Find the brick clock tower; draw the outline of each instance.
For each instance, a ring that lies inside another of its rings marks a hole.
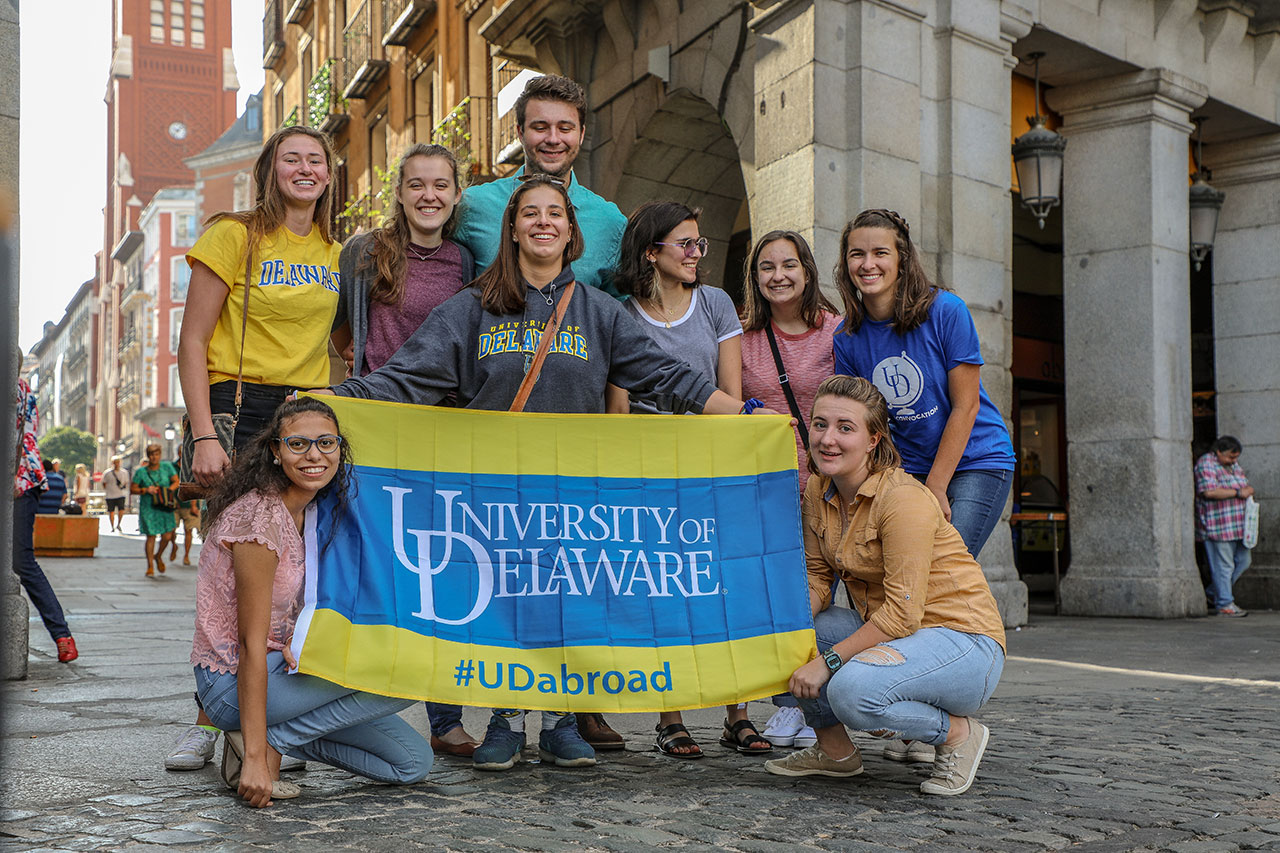
[[[140,249],[142,236],[138,231],[138,216],[160,188],[193,185],[194,176],[182,160],[203,151],[235,121],[238,84],[232,53],[231,0],[112,0],[112,60],[105,98],[108,111],[106,192],[103,251],[99,259],[98,370],[94,419],[97,433],[112,446],[122,437],[119,408],[121,325],[121,294],[129,278],[126,265]]]

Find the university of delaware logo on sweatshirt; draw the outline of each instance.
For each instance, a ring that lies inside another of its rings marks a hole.
[[[546,325],[511,321],[494,325],[478,336],[478,359],[483,359],[491,355],[512,352],[534,355],[539,345]],[[561,329],[549,347],[548,354],[562,353],[574,356],[589,362],[589,354],[585,337],[581,332],[580,327],[575,325]]]

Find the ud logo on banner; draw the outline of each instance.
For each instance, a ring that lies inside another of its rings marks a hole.
[[[790,673],[815,653],[800,532],[794,436],[785,418],[764,416],[672,418],[494,413],[329,398],[351,443],[356,477],[346,513],[335,522],[336,501],[328,501],[308,517],[308,597],[293,640],[300,670],[367,691],[470,705],[582,711],[647,711],[712,706],[767,696],[784,689]]]

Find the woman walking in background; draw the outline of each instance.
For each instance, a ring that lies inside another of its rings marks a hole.
[[[141,495],[138,515],[140,533],[146,537],[144,546],[147,564],[146,577],[154,577],[157,570],[161,574],[165,573],[166,567],[162,558],[165,548],[174,541],[176,526],[176,497],[171,505],[166,498],[177,493],[165,491],[175,488],[179,481],[178,472],[171,463],[161,458],[162,452],[161,446],[155,443],[146,445],[145,452],[147,464],[136,469],[132,482],[132,494]]]
[[[73,500],[80,506],[82,511],[86,510],[92,481],[92,477],[84,463],[77,463],[74,469]]]

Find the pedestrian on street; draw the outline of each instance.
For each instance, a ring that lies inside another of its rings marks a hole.
[[[524,156],[524,165],[512,176],[467,188],[458,207],[458,224],[453,238],[472,252],[478,270],[486,270],[499,255],[503,213],[513,192],[524,181],[535,175],[547,175],[564,183],[575,211],[584,248],[574,265],[577,281],[619,296],[612,279],[617,264],[626,218],[616,205],[579,184],[573,168],[585,135],[586,95],[582,87],[567,76],[545,75],[530,79],[514,106],[517,129]]]
[[[340,245],[332,239],[333,193],[331,186],[332,145],[327,135],[303,125],[280,128],[266,142],[254,165],[255,202],[251,210],[217,213],[187,256],[191,278],[180,335],[178,358],[180,379],[194,445],[190,472],[197,483],[208,488],[218,483],[230,464],[229,450],[240,451],[263,428],[292,389],[314,387],[329,382],[328,346],[338,299]],[[213,757],[218,732],[201,709],[194,724],[183,732],[164,762],[167,770],[198,770]],[[214,428],[213,415],[236,416],[231,435],[220,437]]]
[[[840,320],[836,309],[821,291],[817,265],[807,241],[794,230],[769,231],[757,241],[748,262],[744,294],[742,350],[742,396],[758,399],[773,410],[789,411],[795,421],[799,489],[802,494],[809,478],[807,422],[819,384],[834,373],[833,336]],[[806,723],[794,697],[784,692],[771,699],[777,710],[767,722],[762,735],[776,746],[808,747],[816,743],[816,733]]]
[[[183,566],[188,566],[192,565],[190,557],[194,534],[200,528],[201,513],[199,500],[184,500],[179,502],[178,508],[175,512],[176,523],[180,524],[183,530],[184,552]],[[177,551],[177,542],[176,534],[171,544],[170,563],[175,562]]]
[[[279,780],[281,755],[323,762],[371,779],[392,784],[412,784],[428,776],[433,756],[427,741],[396,714],[415,701],[365,693],[315,677],[290,672],[297,664],[289,647],[304,597],[306,547],[301,534],[316,497],[336,494],[334,533],[346,509],[350,455],[331,407],[310,398],[282,403],[267,426],[240,454],[208,503],[210,533],[201,554],[197,584],[196,626],[191,658],[201,705],[225,735],[221,774],[224,782],[255,808],[300,794],[299,786]]]
[[[1211,579],[1206,591],[1210,607],[1215,609],[1220,616],[1245,617],[1248,613],[1234,602],[1233,585],[1251,563],[1251,549],[1244,544],[1246,503],[1255,493],[1238,461],[1243,449],[1238,439],[1228,434],[1216,439],[1210,450],[1199,458],[1194,466],[1196,523],[1195,538],[1203,542],[1210,568]]]
[[[146,464],[135,471],[131,487],[132,494],[141,495],[138,516],[140,533],[145,536],[144,548],[146,557],[146,578],[155,577],[157,569],[162,576],[167,569],[162,556],[166,546],[174,542],[176,526],[175,509],[173,504],[166,503],[172,492],[166,493],[166,489],[173,489],[179,484],[178,472],[171,462],[162,459],[162,450],[159,444],[151,443],[145,447]]]
[[[122,458],[115,454],[111,459],[111,467],[103,474],[102,481],[108,518],[111,531],[120,533],[123,516],[127,508],[131,480],[129,470],[122,467]]]
[[[58,599],[35,557],[34,548],[34,528],[37,505],[41,492],[47,488],[47,479],[36,439],[39,417],[36,397],[24,379],[17,380],[16,409],[17,444],[15,458],[12,566],[55,644],[59,662],[69,663],[78,657],[78,651]]]
[[[45,491],[40,493],[36,511],[38,514],[51,515],[58,515],[68,496],[65,479],[61,473],[57,471],[53,462],[45,458],[42,463],[47,485]]]
[[[77,463],[74,469],[74,477],[73,496],[74,502],[80,506],[83,513],[87,508],[92,478],[84,463]]]
[[[566,186],[558,179],[540,174],[520,183],[504,210],[498,259],[470,287],[438,306],[383,368],[319,392],[432,406],[454,392],[460,407],[508,411],[534,361],[539,342],[551,343],[523,410],[533,412],[603,413],[608,383],[646,395],[663,394],[680,411],[732,414],[744,411],[743,402],[724,393],[684,361],[668,355],[651,340],[619,302],[593,287],[577,285],[571,263],[581,255],[583,239]],[[472,755],[477,769],[506,770],[521,760],[525,741],[524,710],[494,709],[483,744]],[[539,747],[545,761],[572,767],[595,765],[595,750],[579,733],[574,713],[543,712]],[[594,732],[598,738],[613,734],[612,744],[621,744],[622,737],[608,729]],[[574,333],[546,332],[549,322]],[[511,329],[511,335],[493,335],[494,329]]]
[[[794,671],[789,684],[817,735],[816,745],[764,764],[775,775],[848,777],[862,773],[861,757],[844,726],[885,737],[923,743],[936,749],[931,777],[920,784],[922,793],[949,796],[964,793],[972,784],[988,740],[988,729],[970,716],[989,700],[999,681],[1005,658],[1005,636],[998,610],[981,569],[927,487],[900,467],[901,459],[889,434],[887,401],[868,379],[835,375],[819,386],[810,421],[811,476],[802,500],[802,528],[819,656]],[[855,609],[844,609],[831,603],[835,581],[843,580]]]
[[[699,211],[678,202],[660,201],[643,204],[629,218],[623,237],[615,284],[626,299],[624,306],[650,339],[670,355],[686,362],[722,392],[734,398],[742,397],[741,325],[730,297],[721,288],[701,286],[697,267],[707,251],[708,241],[700,235],[698,224]],[[704,753],[685,725],[680,710],[659,713],[654,747],[662,753],[677,759],[700,759]],[[762,737],[748,717],[745,704],[726,705],[726,716],[720,742],[744,754],[769,752],[773,745]],[[672,409],[666,401],[610,385],[607,390],[607,412],[624,414],[672,414]]]

